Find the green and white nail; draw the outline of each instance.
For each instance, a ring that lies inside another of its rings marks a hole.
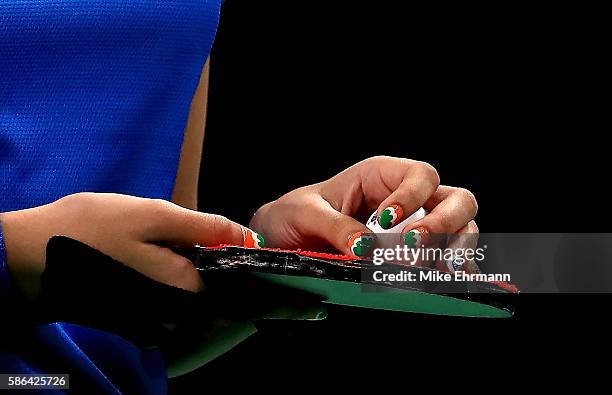
[[[357,232],[349,238],[348,245],[350,250],[355,256],[362,257],[368,254],[372,248],[374,244],[374,237],[366,233],[362,232]]]
[[[423,235],[422,234],[418,229],[413,229],[403,234],[402,237],[403,244],[409,248],[419,248],[421,247]]]
[[[392,204],[381,212],[378,222],[383,229],[389,229],[397,224],[402,219],[403,215],[403,211],[401,207],[396,204]]]

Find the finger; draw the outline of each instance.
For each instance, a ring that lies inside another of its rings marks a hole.
[[[125,263],[139,272],[155,281],[176,287],[193,292],[201,292],[204,288],[204,284],[198,272],[192,262],[186,258],[179,255],[170,250],[170,249],[147,243],[140,243],[138,247],[134,248],[134,255]]]
[[[412,165],[407,168],[407,172],[399,185],[386,199],[382,201],[378,208],[378,222],[383,229],[390,229],[415,212],[435,193],[439,185],[439,177],[435,169],[431,166],[422,162],[418,162],[418,165]]]
[[[452,234],[456,232],[467,224],[475,217],[478,207],[473,194],[465,189],[445,187],[441,186],[436,192],[423,206],[430,211],[424,218],[410,225],[402,231],[403,235],[414,229],[418,229],[430,234],[435,234],[439,235]]]
[[[464,248],[476,249],[479,237],[479,230],[474,220],[472,220],[466,225],[460,229],[454,234],[450,236],[449,240],[448,247],[453,249]]]
[[[468,224],[449,237],[449,241],[447,248],[453,251],[453,256],[439,263],[438,268],[440,270],[452,272],[458,271],[475,272],[473,271],[479,272],[478,267],[474,261],[475,255],[474,253],[478,244],[478,227],[474,221],[470,221]]]
[[[158,225],[152,237],[157,241],[163,241],[182,246],[191,246],[195,245],[212,246],[223,244],[237,245],[251,247],[263,247],[265,243],[262,236],[222,216],[189,210],[170,203],[164,204],[158,213]]]
[[[307,236],[324,240],[343,253],[349,255],[360,257],[366,256],[372,250],[374,242],[374,236],[370,230],[363,224],[351,217],[343,214],[334,209],[329,203],[319,196],[309,203],[309,209],[304,211],[298,216],[296,225]]]

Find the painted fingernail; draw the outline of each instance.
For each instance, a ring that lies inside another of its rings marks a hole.
[[[404,231],[401,236],[403,245],[407,246],[409,248],[419,248],[426,244],[429,233],[424,227],[418,227],[413,229],[407,230]]]
[[[403,211],[401,207],[396,204],[392,204],[381,212],[379,216],[379,223],[382,228],[386,230],[391,228],[401,221],[403,218]]]
[[[374,237],[372,234],[364,232],[358,232],[352,235],[351,235],[348,241],[348,246],[350,250],[355,256],[362,257],[368,254],[371,250],[374,244]]]
[[[265,240],[263,236],[247,228],[243,228],[244,243],[244,247],[251,248],[265,248]]]
[[[450,272],[462,271],[465,260],[461,258],[456,257],[452,257],[448,259],[447,259],[445,263],[447,268]]]

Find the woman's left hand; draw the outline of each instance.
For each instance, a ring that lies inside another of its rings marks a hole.
[[[402,230],[402,234],[418,234],[423,243],[428,234],[478,233],[478,228],[473,220],[477,211],[477,204],[473,194],[465,189],[439,185],[440,180],[437,171],[427,163],[406,159],[380,156],[370,158],[358,163],[326,181],[297,189],[261,207],[251,221],[250,227],[264,235],[268,247],[313,249],[321,251],[331,247],[345,254],[361,256],[368,252],[369,245],[360,236],[371,232],[364,224],[370,214],[377,209],[380,225],[385,228],[391,228],[423,206],[428,212],[425,217]]]

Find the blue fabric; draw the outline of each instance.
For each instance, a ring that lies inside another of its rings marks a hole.
[[[96,390],[105,393],[119,394],[124,393],[133,394],[153,394],[164,393],[167,387],[165,367],[161,353],[157,350],[141,350],[120,337],[101,331],[76,325],[55,323],[38,328],[36,334],[50,349],[54,356],[68,362],[74,367],[73,376],[86,378],[90,382],[95,383]]]
[[[79,382],[79,390],[83,390],[85,383],[87,394],[161,394],[166,392],[167,384],[165,365],[161,353],[157,350],[141,350],[120,337],[98,330],[77,325],[64,323],[54,323],[37,328],[32,338],[27,340],[32,343],[30,349],[44,349],[47,355],[43,358],[39,358],[37,362],[48,365],[56,374],[58,366],[70,366],[70,379],[72,383]],[[17,355],[0,351],[1,372],[27,374],[44,374],[45,370]],[[48,393],[57,394],[57,390]]]
[[[45,204],[69,194],[81,191],[116,192],[146,197],[169,198],[172,194],[189,107],[214,37],[221,0],[3,0],[0,4],[0,181],[0,209],[6,211]]]
[[[72,193],[84,191],[124,193],[137,196],[170,199],[173,191],[184,132],[191,102],[214,38],[222,0],[4,0],[0,2],[0,212],[15,210],[42,205]],[[165,374],[159,351],[142,352],[128,342],[111,334],[73,325],[55,323],[38,329],[36,335],[56,356],[96,384],[91,392],[124,393],[165,393]],[[29,373],[39,369],[24,358],[0,350],[0,372]],[[0,257],[0,281],[4,281],[5,265]]]
[[[18,372],[22,374],[44,374],[44,372],[32,366],[32,364],[25,361],[18,356],[0,351],[0,361],[3,372]],[[37,394],[60,395],[66,394],[66,392],[61,390],[55,390],[47,389],[49,390],[27,391],[31,393],[33,392]]]

